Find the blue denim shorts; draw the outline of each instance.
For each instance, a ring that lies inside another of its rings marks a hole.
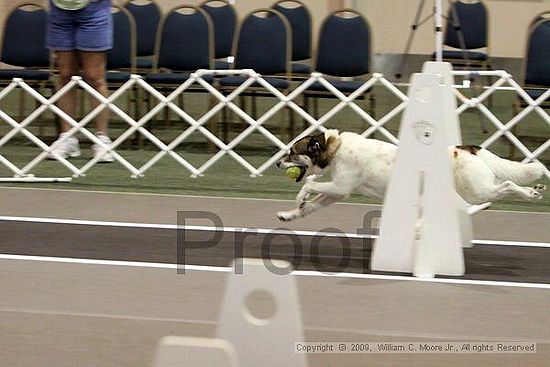
[[[62,51],[82,50],[83,51],[105,51],[112,48],[113,40],[113,29],[111,11],[111,0],[97,0],[90,2],[90,4],[84,8],[79,10],[64,10],[56,7],[50,0],[50,8],[46,38],[46,47],[51,50]]]

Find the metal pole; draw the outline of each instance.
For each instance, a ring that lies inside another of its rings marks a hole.
[[[442,0],[435,0],[435,24],[436,56],[436,61],[441,62],[442,60],[443,39],[442,24]]]

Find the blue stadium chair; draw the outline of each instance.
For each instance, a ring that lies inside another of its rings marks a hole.
[[[272,9],[258,9],[248,14],[239,26],[233,48],[235,59],[233,69],[252,69],[265,76],[268,82],[280,89],[287,89],[289,85],[290,61],[292,51],[291,44],[291,31],[289,23],[282,14]],[[248,77],[240,77],[230,76],[221,79],[219,84],[223,87],[237,87],[245,81]],[[269,77],[278,75],[281,77]]]
[[[305,62],[311,58],[312,28],[311,19],[311,15],[305,4],[297,0],[281,0],[272,5],[273,8],[283,14],[288,20],[292,30],[292,75],[311,74],[311,67]]]
[[[209,15],[203,10],[196,6],[190,5],[179,5],[167,12],[159,24],[153,66],[153,72],[146,75],[144,79],[162,93],[169,93],[188,80],[192,72],[201,69],[212,69],[214,61],[214,35],[212,22]],[[206,92],[203,88],[194,84],[184,92]],[[166,123],[170,122],[169,109],[165,108],[163,117]],[[213,83],[214,79],[212,75],[202,77],[206,82]],[[179,94],[179,102],[182,106],[184,102],[183,94]],[[150,106],[151,99],[147,99]]]
[[[15,7],[8,15],[4,28],[0,61],[18,67],[22,67],[25,69],[0,69],[0,78],[4,80],[19,77],[29,80],[38,80],[45,81],[50,78],[50,56],[49,51],[45,46],[45,35],[47,20],[47,13],[43,7],[30,3],[25,3]]]
[[[529,96],[535,100],[541,96],[550,86],[550,12],[546,12],[538,15],[531,24],[529,28],[526,52],[524,59],[523,87]],[[514,103],[514,109],[516,114],[529,105],[519,96]],[[550,100],[546,99],[541,106],[546,109],[550,108]],[[513,157],[515,151],[515,147],[512,143],[509,157]],[[519,137],[519,130],[517,124],[513,129],[515,135]],[[547,137],[530,137],[526,139],[535,139],[540,138],[542,142],[546,141]],[[524,140],[527,137],[523,136]]]
[[[173,86],[181,84],[189,78],[190,74],[198,69],[211,69],[213,65],[214,50],[213,29],[212,21],[207,13],[198,7],[190,5],[181,5],[170,10],[160,22],[157,36],[156,49],[153,67],[154,72],[146,75],[145,79],[152,84],[169,85]]]
[[[370,73],[371,45],[371,29],[365,17],[360,13],[351,9],[341,9],[327,16],[321,26],[318,42],[317,52],[314,61],[314,69],[328,77],[328,81],[341,92],[348,96],[364,84],[366,75]],[[304,94],[305,109],[309,109],[309,98],[337,98],[320,83],[316,82]],[[371,90],[357,99],[365,99],[367,94],[369,98],[369,112],[374,116],[374,96]],[[318,115],[316,99],[314,115]]]
[[[136,73],[136,25],[133,17],[127,9],[120,6],[114,5],[110,8],[113,21],[113,48],[107,51],[107,55],[106,66],[107,70],[106,77],[108,88],[111,90],[117,89],[129,80],[131,75]],[[135,88],[126,94],[128,106],[134,106],[133,116],[137,119],[141,114],[141,100],[139,97],[139,90]]]
[[[482,1],[466,2],[460,0],[452,1],[448,12],[444,40],[444,44],[445,48],[442,53],[442,57],[443,61],[451,63],[454,68],[471,69],[469,68],[491,70],[490,49],[488,40],[489,26],[488,12],[486,6]],[[484,133],[488,132],[484,120],[480,119],[481,128]],[[493,97],[491,94],[488,99],[489,108],[493,106]],[[492,77],[487,75],[486,81],[489,86],[492,82]],[[431,56],[435,60],[435,51]]]
[[[488,34],[488,12],[486,7],[482,1],[473,2],[453,1],[449,12],[446,27],[444,45],[452,49],[447,49],[443,50],[443,59],[450,62],[456,66],[475,66],[490,69],[490,64]]]
[[[45,89],[53,91],[54,87],[51,77],[49,50],[45,46],[45,37],[47,21],[47,14],[45,8],[34,3],[20,3],[10,10],[7,16],[4,27],[1,49],[0,62],[13,66],[18,68],[6,68],[0,69],[0,85],[4,86],[10,84],[13,78],[21,78],[30,85],[41,90]],[[25,107],[25,93],[21,93],[19,119],[23,118]]]
[[[541,95],[544,90],[550,87],[550,18],[543,18],[534,23],[529,32],[529,37],[527,51],[525,59],[524,83],[526,87],[547,87],[543,89],[528,89],[527,92],[534,98]]]
[[[215,51],[215,69],[222,70],[230,68],[230,64],[227,60],[227,58],[232,56],[232,48],[237,21],[237,15],[233,6],[227,0],[206,0],[199,6],[208,13],[212,20],[214,29]]]
[[[124,8],[113,4],[111,12],[113,23],[113,48],[107,52],[107,73],[106,78],[110,87],[119,84],[125,83],[136,70],[136,24],[130,12]]]
[[[290,85],[290,73],[291,69],[290,62],[292,52],[291,35],[291,28],[284,15],[273,9],[264,8],[252,11],[242,21],[238,28],[233,47],[233,53],[235,57],[233,69],[252,69],[262,75],[265,81],[286,94]],[[244,97],[248,96],[252,97],[252,117],[255,118],[257,114],[257,108],[256,97],[271,96],[259,83],[253,83],[245,93],[241,93],[241,102],[244,106]],[[228,94],[247,80],[248,76],[229,76],[219,79],[219,88],[222,93]],[[228,129],[228,119],[226,115],[227,109],[224,109],[223,122],[223,138],[227,141]],[[290,130],[292,134],[292,121],[290,121]]]
[[[160,8],[155,1],[151,0],[144,1],[129,0],[123,6],[130,12],[134,19],[136,24],[137,40],[137,47],[136,54],[138,58],[136,66],[139,71],[148,72],[152,71],[153,61],[153,57],[155,50],[156,35],[159,23],[162,15]]]

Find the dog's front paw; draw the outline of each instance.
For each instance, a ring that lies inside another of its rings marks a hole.
[[[299,211],[295,210],[291,210],[287,211],[283,211],[277,212],[277,216],[280,221],[288,222],[293,220],[299,217]]]

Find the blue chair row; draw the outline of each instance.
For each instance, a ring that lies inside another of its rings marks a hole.
[[[157,72],[147,75],[147,79],[152,81],[180,83],[186,80],[184,72],[188,73],[197,69],[211,67],[215,53],[211,46],[213,25],[211,19],[203,9],[188,5],[181,5],[168,12],[161,22],[157,39],[156,56],[154,63],[155,72],[161,69],[183,73],[180,77],[169,74],[165,76]],[[231,54],[235,55],[233,69],[253,69],[266,76],[271,83],[281,89],[289,88],[288,78],[292,72],[292,29],[286,17],[275,9],[266,8],[253,11],[244,18],[238,28]],[[329,76],[342,77],[364,76],[369,73],[370,51],[370,27],[362,15],[352,9],[343,9],[330,14],[325,20],[321,28],[317,53],[313,64],[315,70]],[[360,86],[361,82],[348,82],[336,79],[333,84],[346,92],[352,92]],[[227,77],[219,81],[221,86],[233,86],[243,83],[238,77]],[[321,84],[317,83],[310,88],[314,90],[324,90]],[[283,78],[269,78],[279,73]],[[189,12],[182,13],[183,9]]]
[[[203,68],[207,69],[212,67],[214,54],[212,43],[213,23],[207,13],[199,7],[184,5],[170,10],[161,21],[157,40],[156,55],[153,64],[154,72],[145,76],[146,81],[154,85],[174,88],[187,80],[192,71]],[[285,93],[291,88],[292,28],[284,15],[272,8],[257,9],[247,15],[239,25],[237,29],[232,51],[235,59],[232,67],[236,69],[253,69],[263,75],[268,83]],[[370,49],[370,27],[362,15],[352,9],[343,9],[329,15],[322,24],[319,40],[318,51],[314,59],[314,69],[331,77],[330,82],[343,93],[350,94],[362,85],[361,81],[340,80],[340,77],[349,77],[364,76],[369,73]],[[243,76],[227,76],[217,79],[210,77],[207,81],[215,84],[222,93],[229,94],[248,78]],[[335,97],[320,83],[314,83],[306,92],[307,97]],[[256,97],[270,95],[256,82],[242,95]],[[254,101],[252,115],[255,110]]]
[[[138,70],[149,71],[153,68],[153,62],[152,58],[156,53],[155,45],[157,41],[157,34],[162,16],[160,8],[155,1],[150,0],[145,2],[141,1],[130,0],[123,5],[132,15],[139,26],[137,28],[137,55],[138,59],[137,64]],[[215,48],[216,68],[221,69],[227,69],[229,65],[221,59],[231,56],[231,49],[235,30],[237,22],[237,17],[234,7],[225,0],[207,0],[200,5],[200,8],[208,13],[212,20],[215,31],[214,40]]]
[[[170,10],[161,20],[159,28],[153,61],[153,72],[145,75],[144,79],[161,91],[167,92],[176,88],[189,79],[191,73],[198,69],[213,69],[215,53],[213,22],[207,11],[200,7],[189,5],[181,5]],[[285,90],[289,87],[289,69],[291,51],[290,28],[284,16],[272,9],[263,9],[253,12],[240,23],[230,53],[235,56],[231,66],[238,69],[253,69],[264,75],[269,75],[265,78],[278,89]],[[216,78],[212,75],[208,75],[203,78],[224,93],[228,93],[245,81],[247,77],[235,76],[228,76]],[[260,88],[255,85],[246,94],[261,94]],[[206,92],[203,88],[192,88],[186,92]]]
[[[200,68],[213,68],[210,58],[218,59],[220,55],[236,55],[234,67],[243,68],[253,68],[264,74],[290,74],[299,70],[303,72],[309,71],[309,67],[304,64],[293,65],[288,69],[286,59],[303,59],[311,56],[309,44],[311,36],[309,32],[300,33],[300,37],[294,37],[289,19],[293,21],[296,27],[310,28],[310,22],[298,26],[298,17],[294,15],[307,13],[305,7],[286,8],[283,4],[289,1],[282,1],[275,4],[273,9],[265,9],[276,15],[264,21],[256,16],[258,12],[248,15],[239,28],[239,42],[230,43],[233,38],[230,24],[227,32],[214,32],[214,18],[209,17],[212,24],[206,37],[204,25],[202,37],[185,37],[185,27],[198,29],[201,24],[194,24],[202,15],[196,14],[190,17],[178,13],[178,9],[173,9],[166,15],[158,28],[162,34],[156,32],[146,32],[142,42],[138,42],[143,24],[154,25],[154,12],[148,24],[141,18],[149,6],[157,6],[152,2],[144,8],[129,2],[123,7],[113,6],[114,34],[114,48],[108,52],[107,62],[109,70],[125,70],[122,72],[109,72],[107,76],[109,82],[118,84],[127,80],[131,72],[135,72],[140,65],[138,56],[150,54],[151,45],[155,45],[152,54],[157,54],[155,69],[164,68],[179,71],[190,71]],[[4,62],[17,66],[42,68],[42,70],[3,70],[1,77],[7,80],[25,73],[26,79],[40,78],[47,81],[50,77],[48,68],[50,64],[49,52],[44,48],[44,30],[46,22],[46,13],[43,7],[29,12],[18,6],[8,18],[4,42],[2,58]],[[350,71],[356,71],[355,60],[366,65],[365,69],[361,65],[359,74],[367,74],[369,54],[351,47],[348,51],[331,60],[329,49],[348,46],[346,31],[331,41],[334,34],[329,31],[331,22],[326,22],[327,31],[323,30],[320,38],[318,58],[315,63],[319,71],[336,76],[351,76]],[[286,39],[278,45],[269,43],[271,28],[276,23],[280,24],[277,32],[286,34]],[[215,0],[202,4],[200,10],[219,18],[225,6],[218,7],[209,4],[220,0]],[[362,39],[366,32],[360,32],[355,34],[360,44],[370,42],[368,37]],[[287,88],[289,83],[274,78],[272,82],[282,89]],[[214,46],[214,54],[204,53],[210,47],[203,43],[207,40]],[[262,33],[250,33],[248,29],[262,28],[268,31]],[[282,20],[275,21],[282,14],[275,9],[283,10],[287,16],[283,15],[285,27]],[[348,64],[341,58],[343,54],[352,61]],[[11,45],[24,44],[35,46],[26,48]],[[165,80],[169,77],[153,75],[148,78],[161,78]],[[367,23],[359,20],[363,29],[368,27]],[[158,34],[153,43],[150,34]],[[180,81],[179,77],[170,76],[175,82]],[[232,79],[226,79],[223,84],[231,83]],[[184,31],[176,29],[181,23]],[[197,58],[196,54],[204,55],[203,59]],[[278,61],[279,65],[269,65]],[[190,24],[183,25],[188,19]],[[215,42],[216,35],[220,42]],[[313,88],[322,88],[317,85]]]
[[[215,69],[229,69],[231,65],[227,60],[232,55],[234,37],[237,27],[237,14],[235,8],[226,0],[206,0],[198,6],[209,15],[212,21],[214,30],[215,58]],[[152,57],[155,53],[155,39],[162,14],[160,8],[153,0],[144,1],[129,0],[124,6],[134,17],[138,25],[137,33],[138,51],[138,68],[151,70],[152,66]],[[286,16],[292,28],[292,42],[293,46],[292,61],[302,61],[311,58],[311,16],[309,11],[303,3],[297,0],[280,0],[271,7]],[[292,63],[293,73],[306,74],[310,72],[309,65],[302,63]]]
[[[186,80],[190,72],[202,68],[212,68],[215,55],[214,28],[212,19],[203,8],[191,6],[180,6],[171,10],[161,19],[155,42],[155,56],[152,61],[154,71],[145,75],[146,81],[161,87],[173,88]],[[275,9],[271,8],[252,12],[239,24],[230,54],[235,55],[233,68],[251,68],[267,76],[267,80],[277,88],[285,92],[290,88],[291,62],[293,53],[292,28],[286,17]],[[370,34],[366,20],[356,12],[350,10],[333,13],[327,18],[322,28],[315,65],[316,70],[338,77],[368,73],[368,62],[370,54]],[[135,72],[137,50],[135,21],[129,10],[115,6],[113,10],[114,38],[114,48],[108,52],[108,72],[107,76],[110,86],[115,87],[128,80],[131,73]],[[226,94],[238,86],[247,78],[230,76],[217,80],[216,85]],[[334,80],[333,84],[347,94],[356,89],[360,83]],[[43,56],[47,58],[49,53],[43,47],[43,33],[39,33],[42,37],[35,37],[33,42],[38,42],[37,49],[44,49]],[[317,83],[307,91],[319,96],[324,91],[324,87]],[[33,15],[40,15],[40,22],[45,22],[45,13],[43,8]],[[251,95],[262,95],[262,88],[252,88]],[[45,27],[34,24],[33,29],[42,31]],[[343,13],[353,14],[353,17],[340,17]],[[297,57],[306,57],[308,53],[302,53]],[[33,51],[29,53],[35,57],[38,53]],[[13,46],[8,49],[21,49]],[[23,13],[29,12],[17,9]],[[9,34],[4,40],[9,40]]]

